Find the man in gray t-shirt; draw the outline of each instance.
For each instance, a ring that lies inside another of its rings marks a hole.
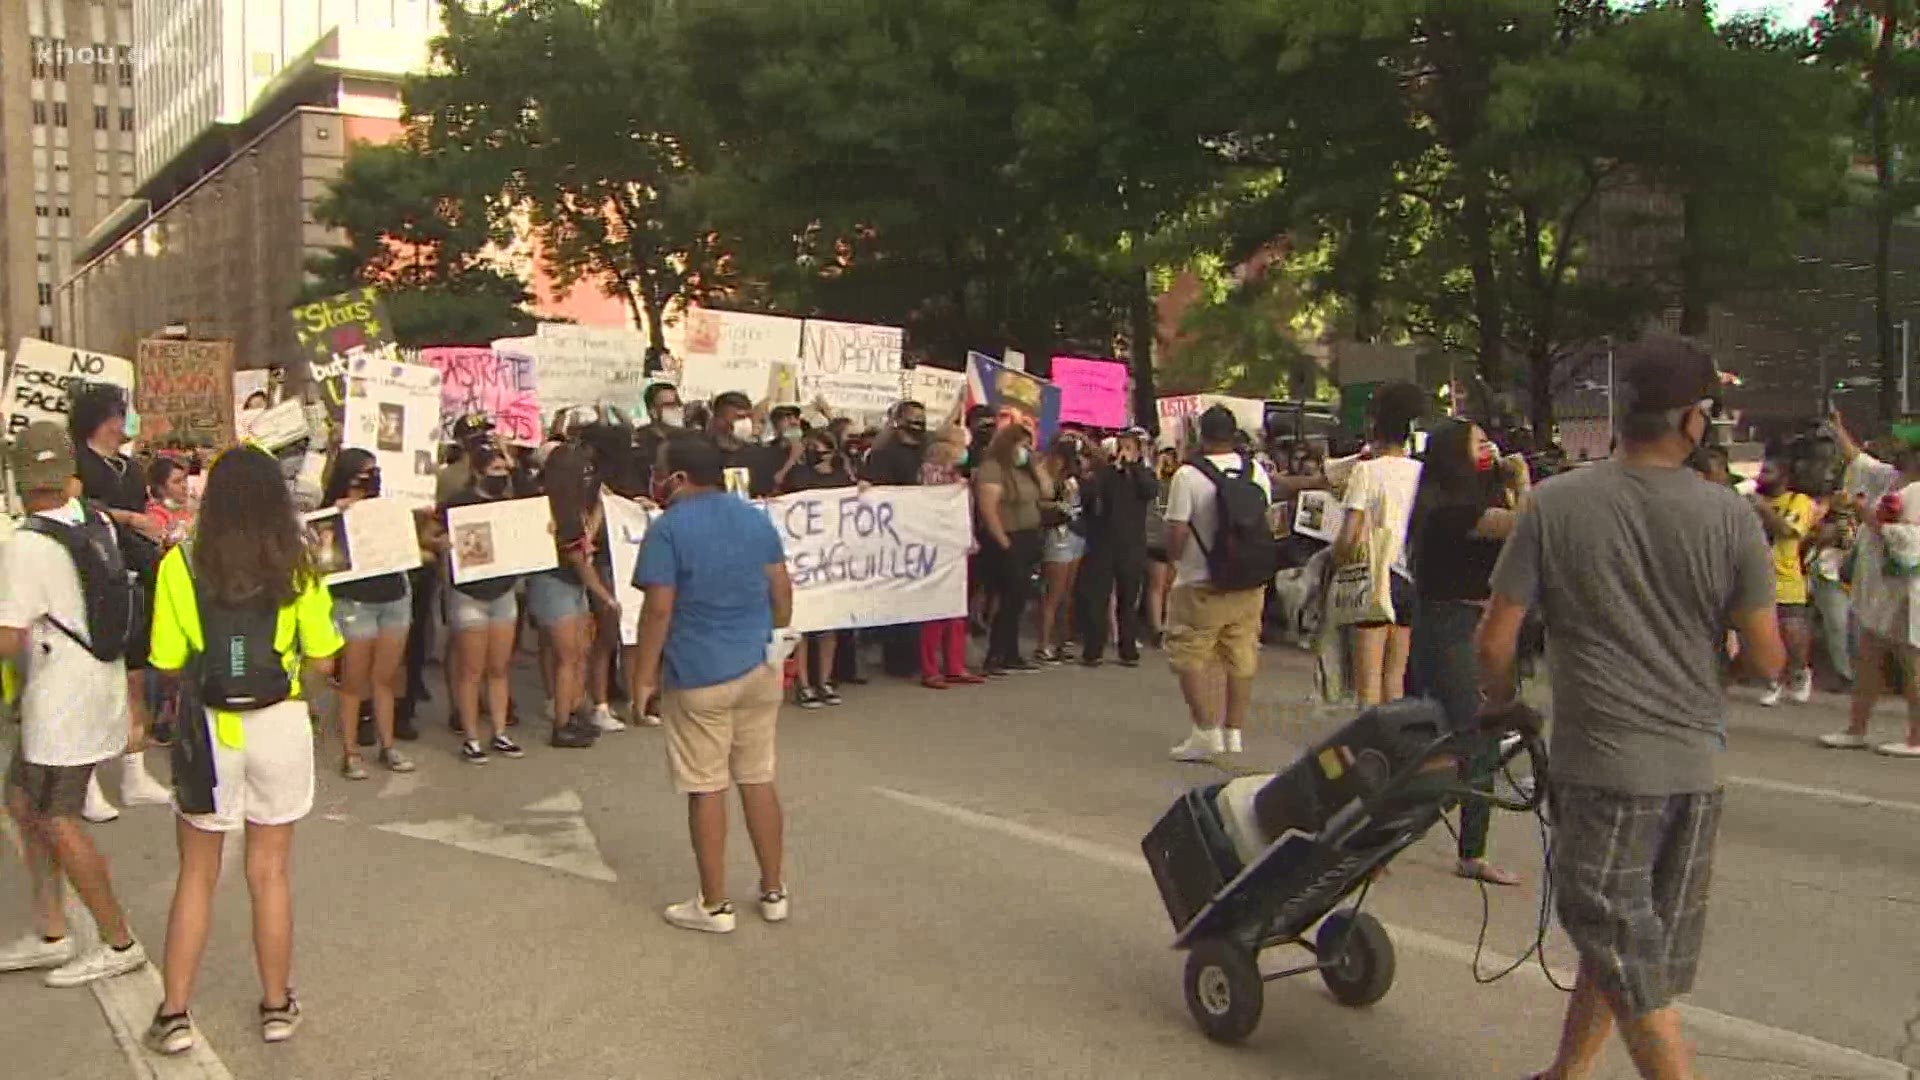
[[[1703,941],[1706,900],[1721,804],[1715,761],[1726,740],[1718,648],[1729,626],[1742,638],[1742,659],[1758,675],[1776,679],[1786,660],[1774,613],[1772,558],[1753,509],[1733,492],[1700,479],[1686,464],[1710,428],[1708,396],[1719,382],[1707,355],[1688,342],[1658,337],[1623,350],[1621,450],[1616,458],[1554,479],[1537,489],[1494,569],[1490,604],[1476,642],[1487,705],[1494,710],[1512,700],[1514,657],[1522,621],[1531,608],[1542,612],[1547,634],[1553,715],[1550,785],[1555,831],[1553,871],[1560,920],[1580,955],[1580,971],[1551,1076],[1588,1075],[1617,1019],[1643,1077],[1686,1078],[1694,1076],[1672,999],[1691,990]]]

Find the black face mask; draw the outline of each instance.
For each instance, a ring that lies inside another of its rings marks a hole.
[[[490,498],[499,498],[507,494],[511,477],[503,475],[485,475],[480,477],[477,486],[479,491]]]

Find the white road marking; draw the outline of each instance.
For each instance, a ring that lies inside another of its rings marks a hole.
[[[148,966],[114,979],[99,980],[87,985],[105,1018],[115,1042],[126,1057],[136,1080],[233,1080],[233,1076],[201,1031],[197,1029],[195,1047],[179,1055],[165,1056],[152,1053],[143,1047],[140,1040],[162,1000],[164,992],[158,967],[159,953],[151,952]],[[98,940],[98,929],[89,912],[77,905],[69,905],[67,916],[71,933],[80,941],[89,945]]]
[[[1854,807],[1879,809],[1920,816],[1920,803],[1883,799],[1851,791],[1802,785],[1754,777],[1730,776],[1725,778],[1725,784],[1778,794],[1804,797]]]
[[[596,839],[584,815],[584,805],[577,793],[569,790],[524,806],[523,815],[503,822],[483,820],[468,814],[433,821],[388,823],[372,826],[379,831],[445,844],[475,853],[514,860],[561,871],[597,881],[617,882],[617,876],[604,859]]]
[[[1861,1080],[1911,1080],[1913,1075],[1906,1065],[1806,1035],[1682,1002],[1678,1007],[1689,1024],[1699,1030],[1756,1048],[1774,1059],[1797,1064],[1819,1074]],[[886,798],[980,830],[997,833],[1068,854],[1130,874],[1151,876],[1141,853],[1113,847],[895,789],[876,786],[870,790]],[[1397,944],[1452,962],[1467,964],[1474,961],[1474,947],[1418,930],[1390,926]],[[1496,970],[1512,965],[1513,959],[1487,950],[1479,957],[1483,966]],[[1537,965],[1530,964],[1520,970],[1544,984],[1544,977]],[[1571,984],[1571,973],[1556,971],[1554,976],[1564,984]]]

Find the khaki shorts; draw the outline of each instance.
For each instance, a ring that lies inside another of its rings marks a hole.
[[[696,689],[664,691],[661,701],[667,739],[670,774],[677,791],[685,795],[723,792],[735,784],[765,784],[774,779],[776,720],[783,698],[780,674],[774,666],[763,664],[731,682]]]
[[[1264,592],[1260,587],[1232,592],[1218,591],[1202,586],[1174,587],[1168,602],[1165,627],[1165,647],[1171,667],[1178,672],[1196,672],[1218,661],[1233,678],[1250,678],[1256,675]]]

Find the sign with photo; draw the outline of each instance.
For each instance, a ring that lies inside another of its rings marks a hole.
[[[1045,380],[1004,365],[981,353],[969,353],[966,402],[969,408],[982,404],[993,410],[995,430],[1017,422],[1033,434],[1036,453],[1051,443],[1059,428],[1061,405],[1060,389]]]
[[[335,425],[344,421],[350,369],[357,358],[397,363],[399,358],[393,332],[377,289],[365,287],[334,297],[294,307],[291,313],[299,347],[308,365],[309,376]]]
[[[442,374],[428,365],[380,362],[359,358],[350,373],[348,400],[342,446],[372,451],[381,470],[382,494],[415,507],[430,507],[435,503],[437,475],[436,452],[441,424]]]
[[[5,393],[8,439],[14,438],[32,423],[45,421],[67,426],[71,392],[83,384],[109,384],[118,386],[131,395],[135,380],[134,364],[123,358],[59,345],[35,339],[21,339],[14,354]]]
[[[798,373],[798,397],[803,402],[823,398],[835,411],[861,422],[878,422],[901,399],[903,390],[902,359],[904,332],[901,328],[809,320],[804,323]]]
[[[1329,543],[1336,542],[1344,523],[1345,509],[1331,491],[1304,491],[1296,497],[1292,533]]]
[[[202,448],[224,448],[233,442],[235,432],[232,389],[234,346],[231,341],[195,341],[172,339],[148,339],[140,341],[136,356],[137,381],[133,404],[141,416],[143,444],[151,445],[172,444]]]
[[[538,446],[542,438],[540,405],[535,392],[534,358],[528,354],[473,347],[424,348],[420,358],[442,374],[440,419],[442,438],[450,438],[453,425],[466,415],[480,413],[491,417],[503,440],[520,445]]]
[[[359,501],[343,511],[333,507],[304,516],[316,570],[332,585],[417,569],[422,563],[413,510],[400,502],[385,497]]]
[[[537,573],[559,566],[550,501],[546,496],[526,499],[506,500],[449,509],[448,518],[454,583],[461,584],[507,576]]]
[[[746,312],[695,309],[688,310],[679,327],[682,339],[678,354],[681,364],[680,393],[685,401],[708,401],[724,392],[740,392],[757,401],[766,389],[775,365],[795,363],[799,359],[804,322],[800,319]]]

